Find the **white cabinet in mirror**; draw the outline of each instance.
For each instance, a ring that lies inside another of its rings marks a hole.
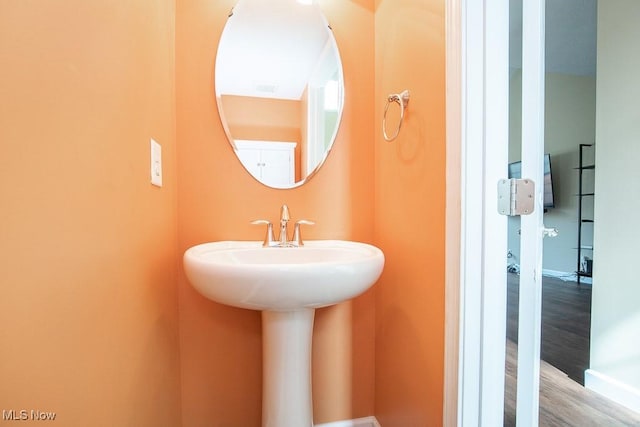
[[[252,176],[266,185],[277,188],[286,188],[295,185],[295,148],[297,144],[293,142],[260,141],[240,140],[235,140],[235,150],[238,157],[243,165]]]
[[[294,0],[239,0],[229,16],[219,42],[215,71],[215,93],[221,120],[230,142],[242,164],[254,177],[267,186],[275,188],[290,188],[298,186],[309,180],[323,164],[334,142],[341,119],[344,99],[344,85],[342,65],[335,38],[317,2],[302,4]],[[271,156],[278,158],[270,160],[270,167],[263,166],[262,156]],[[284,152],[292,153],[286,161]],[[282,145],[284,141],[293,144]]]

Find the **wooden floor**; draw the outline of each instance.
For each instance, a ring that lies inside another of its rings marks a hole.
[[[589,367],[589,343],[590,331],[591,285],[578,286],[573,282],[566,282],[553,278],[543,277],[543,292],[540,397],[539,426],[640,426],[640,415],[616,404],[594,392],[584,388],[584,371]],[[507,331],[507,356],[505,386],[505,426],[515,426],[515,409],[517,353],[518,275],[509,274],[508,284]]]
[[[543,277],[542,311],[542,333],[541,358],[564,372],[572,379],[584,385],[584,372],[589,366],[591,310],[591,286],[582,284],[579,288],[574,282],[565,282],[558,279]],[[507,338],[517,344],[518,302],[519,276],[509,273],[508,278],[507,315]]]

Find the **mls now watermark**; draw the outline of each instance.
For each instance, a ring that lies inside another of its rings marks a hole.
[[[30,420],[45,421],[54,421],[56,418],[56,413],[54,412],[44,411],[32,409],[30,410],[23,409],[19,410],[12,409],[8,410],[3,409],[2,414],[2,420],[7,421],[26,421]]]

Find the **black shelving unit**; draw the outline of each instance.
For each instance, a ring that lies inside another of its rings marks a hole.
[[[592,277],[593,249],[593,229],[590,230],[591,240],[586,242],[583,234],[585,230],[585,226],[593,227],[594,219],[591,217],[585,217],[585,207],[589,202],[591,215],[593,214],[593,202],[595,194],[591,183],[590,188],[586,188],[585,182],[586,174],[595,172],[595,152],[591,153],[589,162],[586,160],[585,151],[595,149],[594,144],[579,144],[579,166],[576,168],[579,172],[578,187],[578,214],[577,253],[577,266],[576,270],[578,287],[581,285],[581,279],[585,277]],[[586,269],[582,262],[582,257],[588,255],[592,262],[587,264]],[[594,176],[590,176],[590,182],[594,183]]]

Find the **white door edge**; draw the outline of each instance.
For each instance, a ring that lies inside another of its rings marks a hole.
[[[532,178],[536,184],[535,205],[533,214],[521,217],[521,257],[519,291],[517,389],[516,423],[518,427],[525,426],[538,427],[539,409],[539,386],[542,292],[543,184],[544,125],[545,49],[545,0],[530,0],[523,3],[522,90],[522,178]]]

